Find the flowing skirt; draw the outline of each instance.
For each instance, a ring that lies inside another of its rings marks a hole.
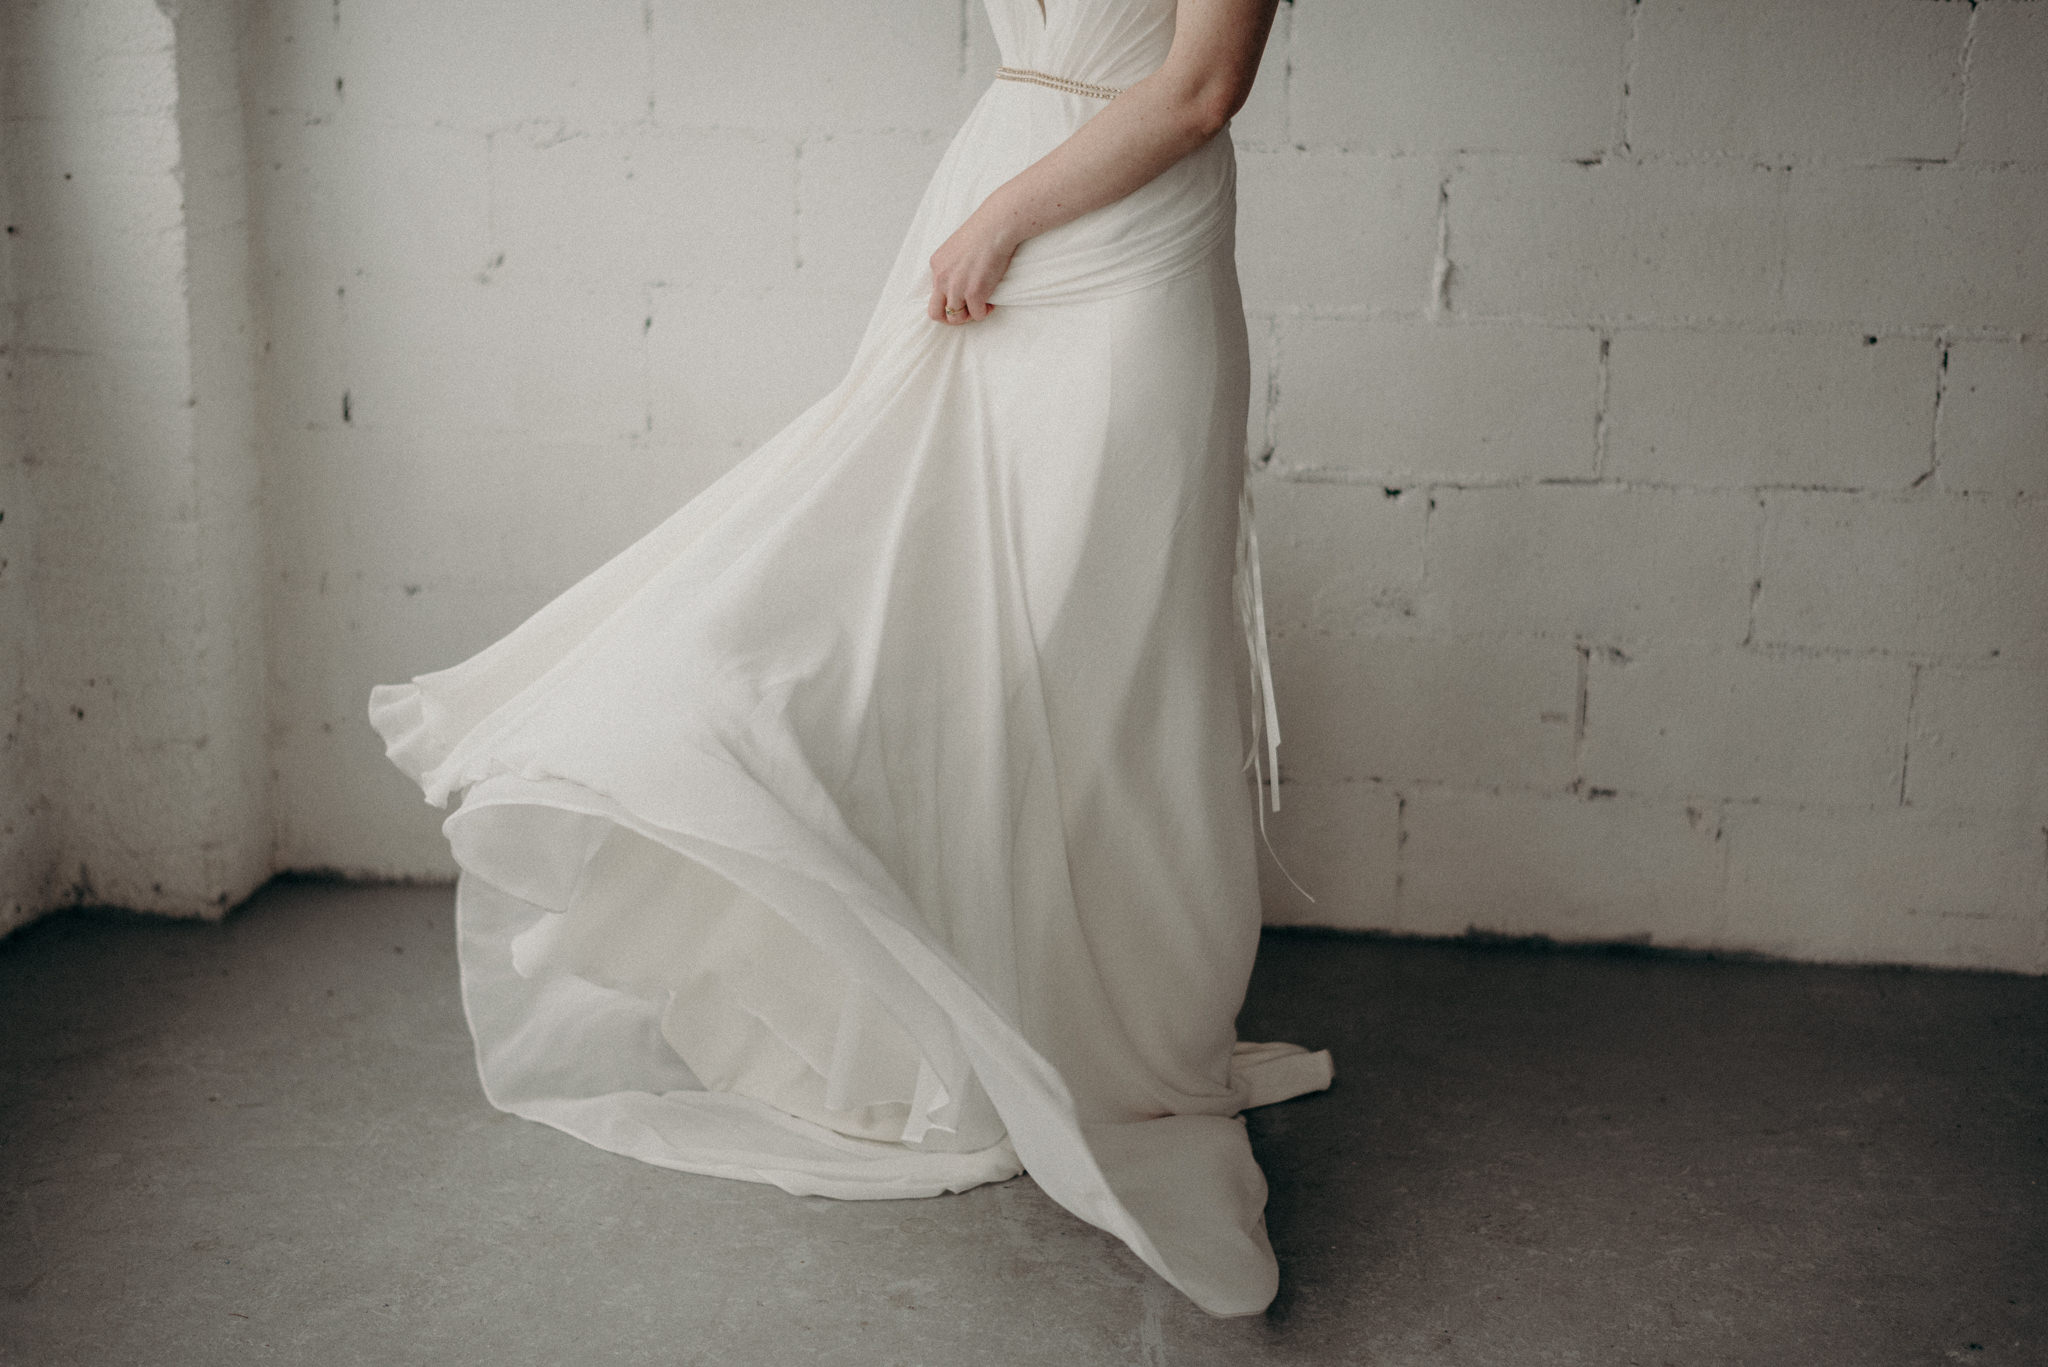
[[[998,306],[986,320],[947,328],[923,317],[921,296],[892,286],[842,384],[661,524],[471,661],[372,693],[370,719],[432,803],[463,797],[444,825],[457,862],[461,984],[483,1088],[493,1105],[653,1164],[841,1198],[925,1197],[1027,1172],[1061,1205],[1115,1235],[1204,1308],[1222,1315],[1262,1310],[1278,1285],[1262,1214],[1266,1190],[1238,1112],[1329,1084],[1328,1054],[1236,1041],[1234,1025],[1260,932],[1252,788],[1245,778],[1240,545],[1248,359],[1230,232],[1172,274],[1104,297]]]

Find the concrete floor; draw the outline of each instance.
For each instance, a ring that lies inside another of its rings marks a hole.
[[[651,1168],[489,1109],[478,1090],[457,997],[449,889],[277,884],[218,926],[77,913],[42,921],[0,944],[0,1361],[9,1364],[974,1364],[1795,1364],[2048,1364],[2048,981],[1998,976],[1839,969],[1285,934],[1268,936],[1242,1033],[1333,1048],[1340,1077],[1333,1091],[1252,1113],[1284,1288],[1265,1318],[1213,1321],[1154,1278],[1116,1242],[1052,1206],[1026,1178],[932,1201],[843,1203]]]

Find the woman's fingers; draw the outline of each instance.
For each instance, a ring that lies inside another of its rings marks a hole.
[[[937,320],[957,323],[985,319],[994,308],[990,297],[1005,276],[1017,245],[1008,241],[999,225],[992,225],[979,210],[934,251],[929,259],[934,298],[929,313]]]
[[[988,301],[985,291],[972,291],[935,282],[927,307],[927,315],[935,321],[956,324],[985,318],[994,306]]]

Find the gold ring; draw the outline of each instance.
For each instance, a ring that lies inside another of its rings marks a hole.
[[[947,316],[968,312],[964,305],[960,307],[948,307],[943,310]]]

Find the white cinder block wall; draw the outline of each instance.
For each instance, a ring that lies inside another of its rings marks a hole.
[[[1274,919],[1432,934],[1478,930],[2048,971],[2048,236],[2048,0],[1304,0],[1283,8],[1253,102],[1239,117],[1242,276],[1264,393],[1249,417],[1283,721],[1284,806],[1271,835],[1314,905],[1267,868]],[[274,865],[378,875],[446,875],[439,817],[384,760],[362,714],[369,686],[451,663],[486,644],[702,487],[839,377],[923,180],[996,62],[978,0],[712,5],[696,0],[242,0],[240,18],[267,571],[269,819]]]
[[[1260,447],[1291,805],[1274,843],[1319,899],[1267,880],[1277,918],[1428,933],[1479,930],[1755,950],[1806,957],[2043,968],[2048,880],[2048,110],[2048,4],[1917,0],[1302,1],[1289,12],[1286,76],[1238,131],[1247,151],[1245,269],[1269,380]]]
[[[18,289],[13,261],[18,233],[7,146],[0,142],[0,934],[20,923],[50,900],[49,871],[38,809],[29,702],[28,647],[33,641],[34,613],[28,590],[26,487],[18,374]],[[7,111],[12,108],[10,63],[0,56],[0,137],[5,137]],[[8,16],[0,13],[0,42],[11,36]]]
[[[0,5],[0,161],[4,161],[7,320],[0,442],[0,685],[9,706],[0,745],[0,931],[63,903],[110,903],[171,915],[219,915],[272,871],[264,742],[263,597],[244,163],[233,10],[221,5],[159,6],[149,0],[8,0]]]

